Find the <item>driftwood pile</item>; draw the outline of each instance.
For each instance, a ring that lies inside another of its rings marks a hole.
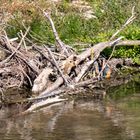
[[[26,101],[30,101],[35,103],[29,108],[29,112],[33,110],[37,107],[50,103],[54,102],[58,102],[65,99],[59,99],[60,95],[66,94],[70,94],[82,91],[86,91],[85,87],[92,85],[98,81],[103,79],[103,73],[105,68],[107,67],[114,72],[117,63],[124,64],[123,60],[119,61],[119,62],[114,59],[111,59],[112,55],[107,60],[99,55],[103,50],[108,47],[113,47],[114,52],[115,47],[122,46],[127,46],[140,45],[140,41],[135,41],[123,40],[122,41],[123,37],[115,38],[122,29],[124,28],[135,19],[134,11],[132,9],[132,15],[121,28],[113,35],[109,41],[105,42],[99,43],[86,49],[83,53],[77,54],[76,52],[71,46],[67,45],[61,41],[56,30],[53,22],[51,18],[48,13],[43,11],[44,14],[50,23],[53,32],[57,43],[53,46],[44,44],[45,45],[39,46],[30,41],[27,37],[28,31],[29,33],[30,28],[26,28],[26,32],[24,34],[21,30],[20,35],[20,42],[17,37],[13,39],[9,39],[5,31],[3,33],[0,37],[0,88],[2,93],[2,89],[16,87],[23,87],[25,86],[31,88],[33,93],[37,96],[33,98],[26,99]],[[3,93],[2,95],[3,99],[4,97]],[[58,94],[59,96],[54,96]],[[48,98],[53,97],[55,98]]]

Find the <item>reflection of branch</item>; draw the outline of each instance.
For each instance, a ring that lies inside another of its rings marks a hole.
[[[106,117],[110,119],[113,123],[114,126],[120,127],[124,127],[125,131],[126,134],[127,132],[127,134],[130,139],[134,139],[135,137],[135,136],[134,132],[132,128],[129,127],[131,126],[126,126],[128,125],[123,123],[125,117],[123,113],[117,108],[116,109],[116,105],[112,102],[113,103],[109,102],[112,103],[110,105],[106,105],[105,108],[105,113]]]
[[[110,39],[111,40],[113,40],[119,32],[121,32],[127,25],[132,23],[135,18],[136,18],[134,8],[135,10],[135,6],[133,6],[131,13],[132,13],[131,17],[127,19],[127,20],[122,26],[119,30],[116,30],[118,31],[114,33]]]
[[[50,118],[52,119],[48,122],[48,126],[51,132],[54,130],[56,123],[59,117],[60,116],[61,116],[64,110],[64,107],[62,107],[53,118]]]

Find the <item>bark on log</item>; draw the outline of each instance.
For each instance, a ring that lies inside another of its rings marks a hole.
[[[121,38],[119,38],[113,41],[103,42],[99,43],[88,49],[76,57],[78,58],[76,62],[76,66],[77,65],[82,61],[83,61],[90,56],[92,51],[94,52],[94,57],[97,58],[98,58],[98,57],[101,51],[102,52],[105,48],[115,46],[113,45],[118,46],[122,46],[120,45],[126,42],[122,41],[121,42],[120,44],[119,42]]]
[[[90,48],[79,55],[75,57],[77,57],[77,60],[75,62],[76,64],[74,65],[78,65],[81,61],[83,61],[91,55],[91,50],[93,50],[94,54],[94,59],[88,62],[87,61],[88,65],[86,63],[85,66],[83,67],[83,71],[82,69],[80,74],[79,72],[79,75],[74,79],[76,79],[75,82],[78,82],[82,76],[89,67],[90,65],[94,63],[94,62],[98,57],[103,50],[108,47],[112,47],[114,45],[118,46],[122,46],[124,43],[126,46],[127,42],[132,45],[132,43],[135,43],[135,40],[134,42],[128,41],[123,41],[117,42],[120,40],[116,39],[115,41],[105,42],[104,42],[97,44],[91,48]],[[63,82],[64,82],[62,77],[59,77],[48,89],[41,93],[39,97],[46,96],[46,95],[51,93],[52,91],[56,90],[59,86],[63,84]],[[61,63],[67,62],[66,61],[70,59],[71,59],[71,56],[69,57]],[[140,43],[140,41],[136,41],[137,44]],[[73,85],[75,85],[74,83]]]
[[[140,46],[140,40],[123,40],[125,41],[121,41],[116,44],[116,46]]]
[[[55,90],[61,85],[62,85],[64,81],[62,77],[58,77],[56,81],[49,87],[43,92],[38,96],[41,97],[50,93]]]
[[[48,87],[49,79],[49,77],[48,79],[49,75],[53,73],[53,69],[49,68],[45,68],[34,81],[34,84],[32,90],[33,93],[40,93],[41,92]]]
[[[76,61],[77,66],[81,61],[82,61],[84,60],[90,56],[91,56],[91,52],[94,52],[94,56],[93,60],[90,61],[86,63],[81,71],[75,79],[76,82],[78,82],[88,69],[94,62],[99,56],[100,54],[105,48],[115,46],[113,45],[117,45],[121,38],[122,39],[121,37],[113,41],[100,43],[96,45],[91,48],[89,48],[89,49],[78,56],[79,60]]]

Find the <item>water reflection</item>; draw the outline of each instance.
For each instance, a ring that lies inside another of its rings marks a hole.
[[[63,103],[59,103],[36,112],[23,116],[15,116],[21,108],[18,107],[4,108],[0,110],[0,139],[3,140],[11,139],[12,140],[55,140],[140,140],[140,117],[139,119],[140,113],[140,93],[138,89],[132,84],[130,84],[136,88],[131,91],[130,85],[128,86],[120,87],[118,93],[116,88],[115,92],[112,96],[112,90],[106,100],[90,99],[77,99],[79,100]],[[115,95],[119,93],[119,97]],[[128,93],[131,92],[131,94]],[[126,96],[123,95],[126,94]]]
[[[73,140],[86,140],[94,140],[92,139],[100,140],[104,139],[105,140],[112,140],[131,139],[135,139],[139,137],[135,135],[135,132],[132,125],[127,122],[128,117],[132,119],[131,122],[136,122],[133,120],[134,114],[128,116],[123,114],[123,110],[120,111],[117,105],[111,102],[97,101],[93,100],[89,101],[80,100],[75,103],[62,103],[56,106],[53,106],[34,113],[26,116],[22,116],[14,118],[7,118],[7,114],[9,113],[9,110],[0,110],[0,135],[2,140],[11,139],[18,140],[22,139],[31,140],[43,140],[47,139],[52,140]],[[138,116],[135,116],[135,120]],[[138,123],[140,124],[140,119]]]

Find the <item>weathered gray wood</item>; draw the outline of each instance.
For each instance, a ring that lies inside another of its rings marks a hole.
[[[65,45],[60,39],[57,32],[54,24],[53,21],[47,12],[44,12],[45,17],[46,16],[50,23],[54,34],[56,40],[59,45],[62,49],[62,51],[63,49],[68,57],[69,55],[69,53]]]
[[[43,92],[38,96],[41,97],[50,93],[55,90],[61,85],[62,85],[64,81],[62,77],[58,77],[56,81],[49,87]]]
[[[82,61],[88,57],[91,56],[91,52],[94,52],[94,56],[93,60],[91,60],[86,63],[85,64],[82,69],[78,75],[75,79],[76,82],[78,82],[88,69],[94,62],[99,56],[100,54],[105,48],[114,46],[115,45],[121,40],[119,39],[123,39],[121,37],[113,41],[109,42],[100,43],[96,45],[91,48],[89,48],[89,49],[78,56],[79,59],[78,60],[76,63],[77,63],[77,65]]]
[[[33,93],[40,93],[41,92],[48,87],[49,80],[48,76],[49,78],[49,75],[53,73],[53,69],[49,68],[45,68],[34,81],[33,87],[32,90]]]

